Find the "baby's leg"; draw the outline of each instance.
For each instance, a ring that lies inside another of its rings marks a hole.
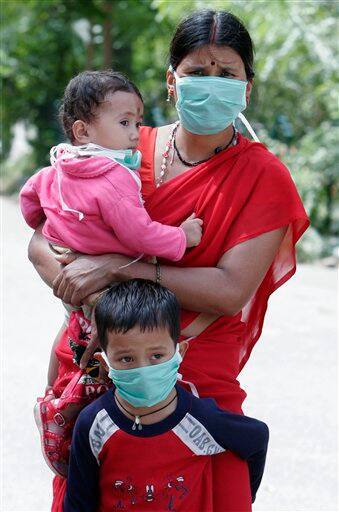
[[[34,409],[34,415],[40,433],[42,450],[46,462],[52,471],[59,476],[66,477],[68,468],[68,461],[72,430],[76,419],[81,409],[103,393],[109,388],[109,384],[103,381],[98,374],[98,361],[94,361],[92,366],[82,370],[75,364],[80,359],[82,354],[81,350],[85,350],[90,336],[90,323],[81,310],[77,311],[73,309],[70,316],[70,321],[63,326],[54,343],[58,353],[61,343],[61,337],[65,341],[68,348],[73,347],[73,356],[69,354],[71,364],[66,371],[61,371],[59,361],[53,353],[50,361],[49,382],[53,387],[48,389],[44,398],[38,400]],[[59,369],[59,376],[55,378],[55,368]]]
[[[64,332],[66,328],[66,323],[63,324],[58,333],[53,343],[50,355],[49,365],[48,367],[47,384],[46,391],[50,391],[53,387],[55,381],[58,375],[59,362],[55,353],[55,348],[60,343],[61,337]]]

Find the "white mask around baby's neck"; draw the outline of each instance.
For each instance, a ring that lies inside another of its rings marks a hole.
[[[65,159],[90,156],[96,156],[105,157],[117,162],[123,166],[127,167],[129,169],[134,171],[140,169],[142,153],[138,150],[134,151],[131,149],[121,149],[117,150],[105,148],[99,145],[93,143],[89,143],[85,145],[75,146],[66,143],[62,143],[53,147],[50,152],[50,160],[52,166],[60,158]]]

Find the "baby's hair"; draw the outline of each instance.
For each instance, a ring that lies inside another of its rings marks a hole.
[[[95,118],[98,107],[104,102],[108,94],[120,91],[131,93],[135,93],[143,101],[141,94],[137,86],[121,73],[110,70],[104,70],[100,71],[85,71],[72,78],[66,87],[59,112],[59,118],[65,132],[70,141],[74,143],[74,138],[72,130],[73,123],[77,120],[81,120],[88,123],[92,122]]]
[[[163,328],[168,329],[170,336],[176,345],[180,334],[180,307],[176,297],[171,291],[161,285],[149,280],[137,279],[127,281],[114,283],[107,292],[103,294],[98,301],[95,310],[95,316],[99,341],[101,348],[106,351],[108,341],[107,336],[107,332],[126,333],[131,329],[136,326],[140,327],[141,332],[150,331],[157,328]]]

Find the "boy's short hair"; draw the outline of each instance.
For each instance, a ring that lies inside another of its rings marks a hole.
[[[143,101],[141,94],[137,86],[121,73],[110,70],[104,70],[100,71],[85,71],[72,78],[66,87],[59,112],[59,119],[68,138],[73,142],[74,138],[72,130],[72,126],[76,120],[81,120],[89,123],[95,119],[96,111],[100,104],[104,102],[108,94],[120,91],[134,93]]]
[[[169,333],[175,344],[177,343],[180,333],[180,307],[176,296],[169,290],[161,285],[149,280],[137,279],[127,281],[114,283],[107,292],[100,297],[95,308],[95,316],[99,341],[101,348],[106,352],[108,340],[107,337],[107,332],[126,333],[135,326],[139,326],[141,331],[152,330],[156,328],[164,328],[168,329]]]

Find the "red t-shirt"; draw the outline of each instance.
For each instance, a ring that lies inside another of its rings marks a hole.
[[[268,440],[268,428],[263,422],[219,409],[213,399],[198,399],[177,384],[178,401],[176,410],[164,420],[151,425],[144,425],[142,430],[132,429],[133,423],[118,408],[111,390],[80,412],[74,431],[64,507],[64,512],[80,512],[136,511],[163,512],[167,511],[186,512],[200,511],[213,512],[212,457],[230,449],[243,459],[248,461],[253,502],[263,474]]]

